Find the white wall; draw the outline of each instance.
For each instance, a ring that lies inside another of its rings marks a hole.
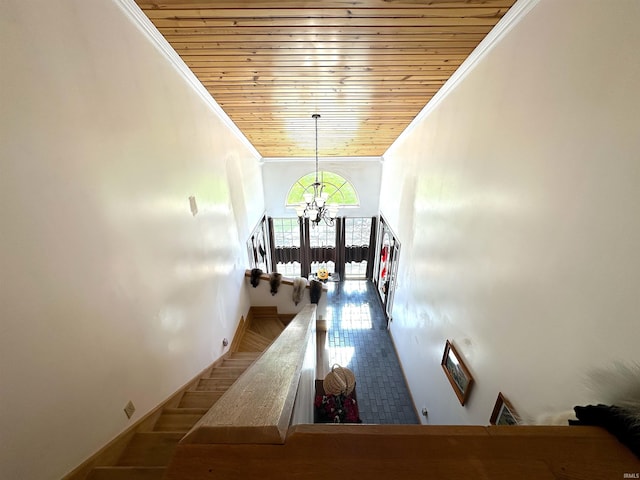
[[[611,369],[614,362],[640,362],[639,286],[640,282],[640,138],[638,125],[640,72],[640,3],[634,0],[542,0],[484,57],[443,101],[385,154],[381,208],[402,243],[398,288],[391,329],[418,409],[427,406],[431,424],[487,424],[498,392],[502,391],[521,414],[534,417],[548,411],[558,411],[600,400],[586,385],[593,368]],[[458,346],[477,382],[467,407],[460,406],[439,365],[447,338]]]
[[[359,197],[360,207],[346,207],[339,210],[338,216],[361,217],[370,217],[379,214],[379,191],[381,180],[382,166],[380,158],[359,157],[355,158],[325,158],[319,157],[319,169],[333,172],[342,176],[354,186]],[[267,214],[272,217],[296,217],[295,210],[284,207],[289,190],[299,178],[315,171],[315,159],[264,159],[263,170],[263,179]]]
[[[231,338],[241,315],[248,310],[248,294],[245,287],[246,238],[264,210],[260,168],[256,154],[200,96],[115,2],[75,0],[59,1],[0,2],[0,56],[2,60],[0,96],[0,204],[0,477],[8,479],[59,479],[222,354],[222,337]],[[122,408],[132,399],[138,411],[128,422]],[[187,198],[195,194],[200,212],[192,217]]]

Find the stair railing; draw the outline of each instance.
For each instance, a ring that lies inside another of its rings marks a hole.
[[[289,426],[298,423],[313,423],[313,405],[316,351],[315,329],[316,325],[316,305],[307,305],[299,312],[275,341],[256,361],[223,395],[181,441],[181,445],[196,444],[284,444]]]
[[[365,425],[312,424],[315,351],[316,306],[310,305],[304,308],[266,351],[213,406],[177,446],[164,480],[194,480],[256,478],[304,478],[308,480],[321,480],[335,476],[343,478],[399,478],[408,479],[517,478],[522,480],[597,478],[638,478],[624,476],[640,473],[640,461],[611,435],[599,427]]]
[[[298,478],[308,480],[325,480],[329,478],[374,480],[396,478],[406,480],[518,479],[523,480],[638,478],[640,461],[612,435],[600,427],[578,426],[437,426],[415,425],[316,424],[291,426],[285,443],[280,445],[216,444],[179,446],[164,480],[277,479]]]

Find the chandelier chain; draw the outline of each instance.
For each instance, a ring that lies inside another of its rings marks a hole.
[[[312,186],[312,192],[303,194],[304,199],[295,210],[301,222],[303,218],[309,218],[312,226],[316,226],[323,220],[327,226],[333,226],[337,213],[338,206],[335,204],[326,204],[329,197],[327,193],[323,191],[325,186],[319,179],[318,121],[320,114],[314,113],[312,117],[315,121],[315,181]]]

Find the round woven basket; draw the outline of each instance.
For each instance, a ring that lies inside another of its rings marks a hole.
[[[355,374],[350,370],[335,363],[330,371],[325,377],[323,381],[323,386],[325,394],[330,395],[338,395],[342,394],[347,395],[351,394],[355,387]]]

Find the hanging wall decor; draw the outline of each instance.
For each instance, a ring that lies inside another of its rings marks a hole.
[[[490,424],[495,425],[516,425],[520,423],[519,417],[512,405],[504,396],[500,391],[499,393],[490,418]]]
[[[447,339],[444,353],[441,364],[444,371],[448,379],[451,384],[458,399],[463,407],[467,400],[472,386],[474,382],[473,378],[457,350],[451,342]]]

